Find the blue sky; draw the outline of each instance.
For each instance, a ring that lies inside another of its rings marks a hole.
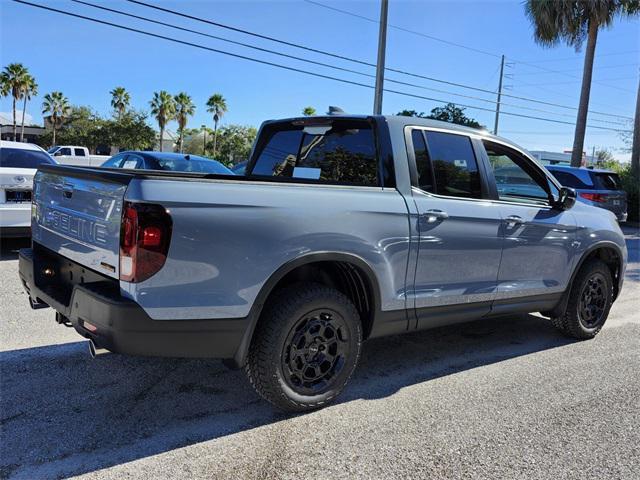
[[[204,103],[213,92],[223,93],[230,108],[222,122],[257,125],[266,119],[298,115],[304,106],[312,105],[321,113],[334,104],[351,113],[371,113],[373,101],[373,90],[291,72],[71,18],[5,0],[0,0],[0,63],[22,62],[32,71],[40,86],[40,94],[27,108],[37,122],[41,122],[40,107],[43,94],[60,89],[74,105],[89,105],[102,114],[110,114],[110,89],[121,84],[131,92],[133,107],[146,110],[153,92],[162,89],[175,93],[183,90],[192,96],[198,108],[189,126],[213,123]],[[388,32],[387,67],[495,91],[501,54],[507,55],[509,78],[505,79],[506,93],[574,107],[578,103],[583,53],[564,46],[545,50],[533,42],[531,28],[520,1],[390,1],[389,24],[487,52],[481,53],[392,28]],[[377,24],[307,2],[306,1],[160,1],[161,6],[296,43],[375,63],[377,46]],[[617,20],[611,29],[601,31],[597,49],[590,109],[597,112],[633,116],[640,60],[640,21]],[[295,61],[106,12],[68,1],[30,0],[39,3],[231,52],[372,85],[373,79]],[[372,74],[374,69],[240,34],[122,1],[87,0],[132,13],[259,46]],[[560,151],[572,146],[573,126],[502,115],[499,132],[527,148]],[[387,83],[386,87],[428,97],[493,109],[491,102],[459,97],[455,93],[495,100],[492,95],[388,72],[386,77],[448,92],[443,93]],[[576,111],[504,98],[504,102],[545,111],[539,112],[504,105],[504,111],[574,122]],[[442,103],[385,93],[383,113],[394,113],[404,108],[427,112]],[[629,157],[616,150],[623,146],[617,132],[588,127],[585,148],[610,147],[622,161]],[[378,1],[316,1],[374,19],[380,14]],[[617,128],[631,128],[606,122],[620,122],[620,118],[589,114],[589,125]],[[492,129],[494,113],[467,108],[466,113]],[[11,102],[5,97],[0,105],[0,111],[10,112]]]

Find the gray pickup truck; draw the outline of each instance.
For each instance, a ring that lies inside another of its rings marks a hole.
[[[34,308],[52,306],[58,322],[73,327],[95,347],[133,355],[221,358],[244,369],[259,394],[283,410],[302,411],[324,406],[341,392],[357,365],[363,340],[506,314],[541,311],[565,334],[581,339],[593,338],[602,327],[622,285],[627,256],[624,238],[612,212],[575,202],[575,192],[558,184],[524,149],[486,132],[419,118],[339,115],[267,121],[261,127],[244,176],[46,166],[36,173],[32,214],[33,247],[19,252],[20,278]],[[494,170],[518,169],[512,184],[496,183]]]

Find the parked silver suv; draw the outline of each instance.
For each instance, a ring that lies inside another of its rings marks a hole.
[[[341,115],[268,121],[262,125],[244,176],[188,172],[48,166],[36,173],[33,212],[33,247],[20,252],[20,277],[34,308],[52,306],[58,322],[74,327],[92,346],[126,354],[222,358],[245,369],[252,384],[265,399],[285,410],[302,411],[324,406],[340,393],[355,370],[364,340],[504,314],[543,312],[564,334],[584,340],[598,334],[622,285],[627,256],[624,238],[613,214],[575,201],[575,191],[562,186],[524,150],[508,141],[482,131],[420,118]]]

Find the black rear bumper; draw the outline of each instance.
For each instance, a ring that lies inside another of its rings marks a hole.
[[[21,249],[19,253],[19,273],[22,284],[36,307],[48,305],[68,319],[79,334],[94,341],[97,346],[118,353],[147,356],[217,358],[229,359],[235,356],[249,325],[249,318],[235,319],[170,320],[154,320],[135,302],[120,295],[119,283],[115,280],[100,276],[94,272],[88,272],[76,264],[86,274],[87,282],[74,284],[64,283],[62,278],[47,282],[42,276],[43,264],[62,271],[55,273],[61,277],[65,269],[74,268],[74,263],[52,252],[39,257],[39,252],[32,249]]]

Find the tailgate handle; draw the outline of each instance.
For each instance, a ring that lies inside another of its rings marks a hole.
[[[73,185],[69,184],[65,184],[62,189],[64,198],[71,198],[73,194]]]

